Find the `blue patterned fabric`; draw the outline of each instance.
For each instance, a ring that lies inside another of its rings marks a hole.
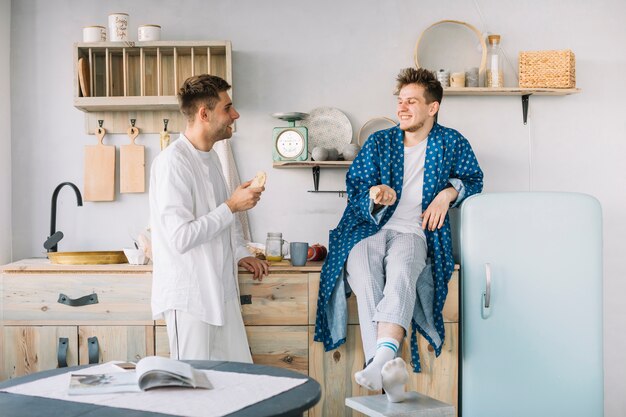
[[[326,351],[334,349],[345,343],[347,331],[347,315],[346,286],[344,282],[344,268],[349,252],[359,241],[376,233],[389,220],[402,196],[404,161],[404,132],[397,126],[390,129],[376,132],[372,134],[351,166],[346,177],[348,204],[337,227],[330,231],[328,256],[322,268],[318,298],[316,324],[314,340],[323,343]],[[483,175],[469,142],[457,131],[435,123],[428,136],[425,163],[422,208],[426,209],[439,192],[451,184],[460,192],[453,206],[460,204],[464,198],[482,191]],[[445,332],[442,311],[447,294],[447,285],[454,269],[449,219],[446,215],[443,227],[432,232],[425,230],[434,286],[432,317],[440,340],[437,344],[416,322],[412,320],[411,345],[413,368],[416,373],[421,370],[417,346],[417,330],[424,336],[433,347],[437,356],[441,353]],[[393,188],[397,195],[396,203],[373,215],[369,191],[371,186],[384,184]]]

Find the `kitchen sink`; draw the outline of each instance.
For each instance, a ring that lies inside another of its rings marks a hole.
[[[123,251],[87,251],[83,252],[48,252],[47,254],[52,264],[75,265],[85,265],[108,264],[121,264],[128,263],[127,259]]]

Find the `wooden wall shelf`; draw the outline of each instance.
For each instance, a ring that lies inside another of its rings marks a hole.
[[[319,181],[321,168],[349,168],[353,161],[277,161],[273,162],[273,168],[283,169],[286,168],[311,168],[313,177],[314,186],[314,190],[308,190],[312,193],[337,193],[340,197],[344,197],[347,191],[343,190],[319,190]]]
[[[179,111],[176,94],[183,81],[190,76],[205,73],[220,76],[232,85],[232,50],[230,41],[188,41],[180,42],[161,41],[157,42],[117,42],[75,43],[74,48],[75,75],[74,80],[74,106],[86,113],[86,131],[92,135],[98,126],[97,120],[104,120],[103,127],[110,133],[125,133],[129,126],[129,119],[134,118],[141,133],[157,133],[163,130],[163,119],[169,119],[168,132],[178,132],[184,129],[185,121]],[[81,69],[78,64],[81,57],[85,64],[82,74],[88,93],[84,94],[79,81]]]
[[[546,88],[497,88],[475,87],[465,87],[463,88],[444,88],[444,95],[457,96],[512,96],[535,95],[539,95],[562,96],[580,93],[582,89],[574,88],[568,89]]]
[[[529,101],[530,95],[557,96],[562,96],[580,93],[582,89],[574,88],[567,89],[549,88],[524,88],[520,87],[516,88],[496,88],[476,87],[450,88],[452,87],[444,88],[444,96],[521,96],[523,116],[523,123],[527,125],[527,120]]]

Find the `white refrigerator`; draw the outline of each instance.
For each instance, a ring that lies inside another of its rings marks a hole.
[[[603,417],[602,296],[602,216],[600,203],[591,196],[577,193],[521,192],[476,195],[467,199],[461,207],[460,220],[461,294],[460,376],[459,410],[462,417]]]

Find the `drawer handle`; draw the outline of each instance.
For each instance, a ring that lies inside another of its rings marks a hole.
[[[69,340],[68,338],[61,337],[59,339],[57,353],[58,368],[68,367],[67,366],[67,355]]]
[[[93,293],[76,299],[73,299],[62,293],[59,294],[58,303],[59,303],[74,307],[84,306],[86,305],[95,304],[99,303],[97,294]]]
[[[95,337],[92,337],[88,338],[88,348],[89,364],[95,364],[99,363],[99,345],[97,337],[93,336]]]
[[[250,304],[252,304],[252,296],[250,295],[240,295],[240,301],[241,305]]]
[[[289,355],[285,356],[282,360],[284,362],[290,364],[293,362],[293,357]]]

